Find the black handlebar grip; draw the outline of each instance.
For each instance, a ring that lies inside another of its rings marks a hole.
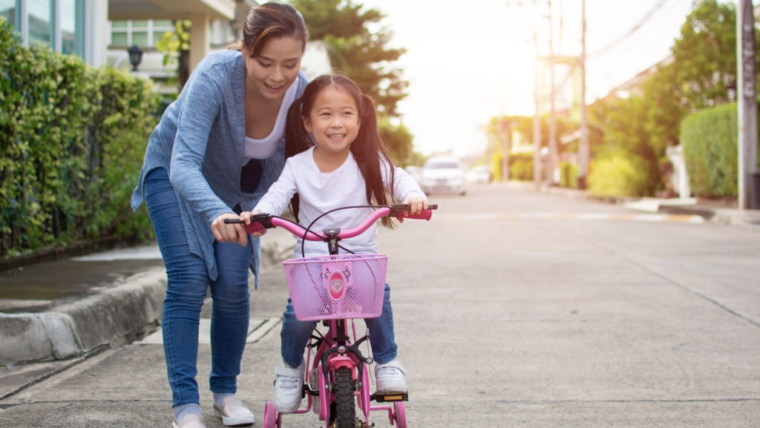
[[[257,214],[251,217],[251,223],[245,226],[246,228],[246,233],[249,234],[256,232],[261,232],[275,227],[272,223],[272,216],[268,214]],[[224,219],[224,224],[240,224],[245,222],[238,218],[228,218]]]

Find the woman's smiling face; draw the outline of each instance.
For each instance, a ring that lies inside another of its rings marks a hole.
[[[303,53],[303,41],[290,36],[283,36],[267,40],[256,57],[251,57],[249,52],[243,45],[242,54],[245,60],[246,76],[246,90],[253,90],[264,98],[270,100],[281,99],[289,87],[297,78]]]

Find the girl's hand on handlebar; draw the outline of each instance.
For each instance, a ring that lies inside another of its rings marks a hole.
[[[244,247],[247,246],[247,234],[244,225],[239,223],[235,224],[224,224],[224,218],[232,218],[236,219],[240,217],[233,213],[226,213],[219,216],[212,222],[211,227],[213,233],[217,241],[222,242],[236,242]]]
[[[408,204],[410,207],[408,214],[414,215],[419,214],[425,209],[427,209],[428,205],[428,201],[424,198],[417,196],[411,196],[405,199],[404,204]]]
[[[251,219],[254,215],[262,213],[261,212],[261,210],[257,209],[252,212],[242,212],[240,216],[240,220],[244,222],[245,225],[249,225],[251,223]],[[255,237],[260,237],[266,233],[266,229],[262,229],[261,231],[257,231],[252,233],[251,235]]]

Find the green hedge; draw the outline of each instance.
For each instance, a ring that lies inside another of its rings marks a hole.
[[[534,181],[533,162],[533,156],[531,153],[530,156],[520,156],[510,162],[510,179],[521,181]]]
[[[595,196],[612,197],[624,197],[643,196],[647,195],[649,177],[647,161],[634,155],[622,151],[617,153],[609,153],[595,158],[590,165],[588,177],[588,191]]]
[[[137,180],[148,138],[157,121],[154,115],[159,102],[150,82],[109,68],[96,69],[83,64],[79,58],[53,52],[43,46],[27,47],[20,44],[10,25],[0,18],[0,134],[0,253],[0,257],[6,258],[52,246],[106,236],[150,236],[151,227],[144,209],[134,215],[129,206],[129,198]]]
[[[569,162],[560,162],[560,186],[567,188],[578,188],[579,165]]]
[[[736,196],[738,183],[738,132],[737,109],[736,103],[731,103],[718,106],[698,112],[687,117],[681,122],[680,131],[680,142],[683,148],[683,153],[692,192],[697,196],[712,197]]]

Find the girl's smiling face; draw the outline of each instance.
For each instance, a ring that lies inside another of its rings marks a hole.
[[[246,76],[246,90],[252,90],[266,99],[272,100],[281,99],[287,90],[297,78],[300,68],[303,51],[303,42],[295,37],[286,36],[269,39],[262,47],[257,57],[250,57],[250,53],[243,45],[242,54],[245,60]]]
[[[360,114],[354,98],[345,90],[335,85],[331,85],[322,89],[317,95],[308,115],[302,117],[305,129],[312,134],[318,149],[337,156],[347,156],[351,145],[357,137],[360,127]]]

